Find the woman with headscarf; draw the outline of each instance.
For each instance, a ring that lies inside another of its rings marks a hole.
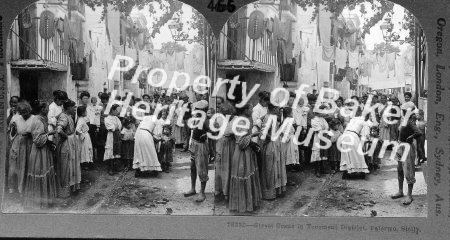
[[[250,146],[251,138],[259,136],[259,132],[252,132],[252,104],[247,104],[240,109],[240,118],[236,118],[233,120],[242,122],[242,118],[247,119],[250,124],[250,128],[246,129],[238,128],[235,133],[236,144],[231,163],[231,174],[229,196],[229,209],[232,211],[236,211],[240,213],[254,211],[261,203],[262,196],[259,173],[257,162],[256,154]],[[238,136],[236,133],[246,132],[244,136]]]
[[[17,111],[20,115],[15,115],[11,120],[9,128],[12,141],[9,156],[8,184],[9,193],[13,193],[17,190],[22,196],[25,185],[25,183],[27,168],[27,164],[29,156],[31,150],[32,140],[30,136],[29,127],[34,117],[31,113],[31,107],[28,102],[22,100],[17,106]]]
[[[59,115],[56,132],[57,132],[57,148],[56,152],[57,158],[57,169],[56,173],[58,185],[58,197],[65,198],[69,197],[71,192],[75,192],[80,189],[81,175],[81,171],[80,160],[77,156],[78,142],[75,132],[75,124],[72,117],[75,113],[75,102],[68,100],[63,103],[63,112]]]
[[[49,110],[47,102],[38,100],[34,105],[34,110],[37,115],[32,120],[30,124],[30,130],[32,138],[32,145],[29,158],[27,163],[28,167],[25,191],[24,192],[24,203],[25,207],[34,208],[41,208],[50,207],[53,203],[56,196],[56,188],[55,171],[53,163],[53,155],[52,151],[54,146],[49,140],[49,136],[55,135],[56,131],[54,130],[49,133],[48,128],[47,114]]]

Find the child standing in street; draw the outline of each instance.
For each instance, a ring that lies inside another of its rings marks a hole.
[[[125,118],[124,121],[124,127],[121,132],[122,148],[121,156],[123,161],[123,163],[125,166],[124,170],[127,172],[132,168],[132,163],[134,155],[134,137],[136,128],[133,121],[129,118]]]
[[[116,169],[116,160],[121,158],[121,139],[120,134],[122,127],[121,122],[117,116],[119,115],[119,105],[114,104],[111,108],[108,116],[104,120],[107,133],[107,137],[105,145],[105,151],[103,160],[108,162],[108,174],[113,175]]]
[[[316,177],[321,177],[321,174],[325,174],[324,167],[324,163],[328,158],[328,149],[320,149],[319,146],[323,146],[323,142],[319,139],[319,135],[321,131],[327,131],[329,128],[327,121],[324,119],[324,115],[318,112],[314,112],[314,116],[311,120],[311,127],[314,132],[314,136],[312,149],[311,162],[314,166],[315,172]],[[323,105],[318,108],[322,110],[327,108],[326,106]]]
[[[175,139],[172,135],[172,129],[171,125],[167,124],[163,126],[162,134],[155,136],[155,139],[157,139],[159,148],[158,154],[158,158],[160,162],[162,170],[163,171],[167,173],[168,173],[170,168],[173,161],[173,154],[175,143]]]
[[[337,147],[337,141],[342,134],[338,127],[342,125],[338,119],[334,119],[330,121],[330,126],[332,134],[330,138],[332,144],[329,150],[328,155],[329,153],[328,159],[329,157],[330,166],[332,170],[332,173],[337,173],[335,172],[339,171],[341,154],[338,148]]]
[[[426,161],[425,150],[425,144],[427,123],[424,118],[424,112],[423,110],[419,110],[414,114],[418,117],[417,118],[416,124],[422,134],[422,135],[417,138],[417,152],[419,163]]]
[[[79,142],[77,151],[79,152],[80,160],[81,165],[83,170],[88,170],[88,164],[91,164],[93,161],[93,154],[91,138],[90,137],[88,124],[89,120],[87,116],[86,106],[79,106],[77,109],[77,114],[78,118],[76,128],[76,133],[78,137]]]
[[[213,139],[209,138],[208,138],[209,156],[209,162],[213,162],[215,160],[216,148],[216,143],[217,141]],[[215,109],[213,108],[209,108],[207,112],[207,119],[210,120],[215,113]]]

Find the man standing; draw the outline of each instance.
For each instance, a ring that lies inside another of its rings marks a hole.
[[[196,181],[198,175],[201,185],[201,189],[199,197],[195,200],[198,202],[203,202],[206,198],[205,192],[206,186],[207,181],[209,180],[208,171],[209,154],[207,138],[207,133],[209,130],[209,121],[207,118],[203,124],[202,129],[198,128],[194,128],[192,131],[191,145],[189,149],[191,153],[190,175],[191,177],[191,190],[183,194],[186,197],[192,196],[196,194]],[[208,108],[208,102],[204,100],[195,103],[194,108],[201,111],[206,112]],[[202,114],[198,114],[194,117],[200,118]],[[195,120],[196,123],[193,123],[196,125],[201,120]]]
[[[398,175],[399,191],[395,194],[390,197],[393,199],[404,197],[403,190],[403,183],[405,178],[408,186],[408,192],[406,198],[403,202],[404,205],[409,205],[413,200],[412,196],[413,186],[415,182],[415,159],[416,151],[413,143],[413,139],[416,139],[422,135],[415,123],[416,119],[415,115],[413,113],[408,120],[406,126],[401,126],[400,128],[399,139],[400,143],[407,143],[410,147],[409,151],[405,151],[405,147],[398,148],[396,155],[396,159],[398,162],[397,171]],[[406,114],[407,108],[404,106],[402,106],[402,110],[403,114]],[[403,163],[401,160],[404,154],[407,154],[406,159]]]

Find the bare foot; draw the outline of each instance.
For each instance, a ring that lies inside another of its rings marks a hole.
[[[392,199],[396,199],[404,197],[404,194],[401,192],[399,192],[391,196]]]
[[[206,198],[206,197],[205,193],[200,193],[199,197],[196,199],[196,202],[203,202]]]
[[[403,202],[403,205],[410,205],[411,204],[413,200],[412,196],[406,196],[406,198]]]
[[[192,196],[196,194],[196,191],[192,189],[188,192],[184,193],[184,197],[188,197]]]

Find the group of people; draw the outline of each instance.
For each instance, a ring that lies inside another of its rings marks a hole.
[[[290,93],[289,100],[285,107],[277,107],[270,102],[270,92],[260,92],[259,103],[254,107],[248,104],[241,108],[236,108],[231,104],[219,104],[224,101],[218,101],[218,112],[231,116],[223,137],[217,141],[216,156],[216,196],[222,196],[226,200],[231,211],[250,212],[259,206],[262,200],[273,200],[284,194],[287,186],[294,183],[288,179],[287,171],[298,172],[310,167],[314,169],[315,176],[319,177],[323,174],[343,172],[343,179],[354,178],[364,178],[367,173],[377,174],[382,158],[379,154],[384,142],[388,143],[387,149],[397,150],[395,157],[398,162],[398,174],[399,192],[392,196],[393,199],[403,197],[403,182],[405,178],[408,186],[407,197],[403,203],[408,206],[412,201],[412,191],[415,180],[415,164],[426,161],[425,148],[425,139],[426,123],[423,110],[419,110],[411,100],[412,94],[408,92],[404,93],[405,102],[401,105],[398,98],[372,92],[371,101],[367,106],[379,105],[375,108],[374,115],[365,109],[369,94],[361,97],[353,96],[353,101],[344,101],[340,96],[335,102],[337,107],[335,111],[330,111],[326,114],[314,110],[316,103],[319,110],[329,110],[333,108],[328,102],[318,102],[317,95],[307,94],[307,104],[300,98],[297,106],[293,106],[296,98],[296,93]],[[242,135],[231,131],[235,116],[246,117],[251,123],[251,127]],[[283,130],[278,138],[272,138],[271,133],[274,126],[277,130],[293,117],[294,123],[289,131]],[[410,145],[410,151],[406,152],[404,147],[394,148],[392,143],[404,143]],[[338,138],[351,138],[353,141],[342,140],[342,146],[338,146]],[[332,146],[326,147],[324,139],[328,139]],[[405,162],[401,161],[403,153],[407,154]],[[395,106],[401,109],[401,113],[396,113]],[[356,109],[356,114],[351,115],[352,109]],[[392,120],[399,120],[392,124]]]
[[[215,161],[215,197],[221,196],[227,201],[230,210],[240,212],[250,212],[255,210],[263,200],[273,200],[283,195],[288,185],[295,184],[288,179],[287,171],[298,172],[312,166],[316,177],[329,173],[344,172],[343,177],[364,176],[368,173],[376,173],[381,162],[379,154],[383,141],[397,141],[411,145],[405,162],[399,161],[398,166],[399,192],[391,198],[403,197],[403,179],[407,180],[408,188],[405,204],[411,204],[416,155],[420,163],[426,160],[424,148],[426,124],[423,111],[418,109],[411,101],[411,93],[404,93],[405,102],[401,105],[397,98],[371,92],[371,106],[380,103],[375,110],[375,121],[364,109],[369,95],[351,97],[354,101],[345,101],[340,97],[335,102],[338,109],[326,114],[313,110],[317,103],[320,110],[331,110],[331,103],[318,102],[317,95],[308,94],[306,104],[301,97],[297,106],[293,106],[297,95],[291,92],[286,106],[278,107],[271,103],[269,92],[259,92],[259,103],[255,106],[247,104],[237,109],[235,104],[217,96],[215,108],[209,105],[207,95],[196,94],[196,101],[191,102],[185,93],[176,93],[169,95],[143,95],[142,99],[133,97],[123,116],[123,105],[111,103],[111,93],[98,93],[99,102],[86,91],[79,95],[80,105],[69,99],[65,91],[54,91],[54,101],[50,104],[44,101],[36,101],[31,104],[16,97],[11,97],[8,115],[9,150],[7,165],[7,188],[10,193],[18,192],[23,199],[24,207],[50,207],[57,197],[67,198],[79,190],[82,179],[81,170],[89,171],[95,162],[106,163],[108,173],[112,175],[118,172],[121,165],[124,172],[134,168],[136,177],[153,176],[159,172],[170,172],[176,147],[181,147],[183,152],[190,152],[190,167],[191,189],[184,193],[185,197],[196,195],[197,177],[202,185],[196,202],[201,202],[206,199],[205,190],[208,179],[208,164]],[[229,117],[222,137],[215,140],[208,136],[219,134],[210,127],[214,125],[216,130],[225,123],[223,118],[211,118],[215,111]],[[276,131],[293,118],[293,127],[281,132],[280,137],[272,136],[274,126]],[[233,129],[233,123],[246,118],[250,123],[250,127]],[[352,138],[354,142],[342,141],[342,149],[347,148],[351,151],[340,151],[337,140],[345,135]],[[386,123],[384,116],[389,112],[389,120],[407,118],[405,126],[399,121],[394,124]],[[133,107],[136,103],[144,110],[139,117],[134,115]],[[342,112],[351,112],[355,103],[359,104],[355,116],[343,115]],[[358,147],[362,147],[364,152],[374,149],[372,156],[358,154]],[[398,148],[397,159],[401,158],[405,148]],[[393,106],[398,106],[403,112],[396,115]],[[332,146],[325,147],[324,139],[328,139]],[[124,101],[126,97],[115,96],[115,100]],[[203,114],[207,116],[206,121],[200,121]],[[413,111],[408,118],[408,109]],[[168,106],[161,110],[157,106]],[[188,111],[183,111],[182,107],[187,107]]]
[[[113,175],[120,171],[136,169],[135,177],[155,176],[158,172],[169,172],[173,161],[173,154],[176,146],[182,147],[184,151],[191,151],[192,189],[184,195],[190,196],[195,194],[195,181],[198,174],[202,187],[198,202],[205,201],[205,187],[208,180],[208,165],[211,155],[209,151],[210,141],[205,140],[206,130],[194,131],[186,124],[192,116],[189,111],[181,117],[179,105],[172,118],[168,120],[169,108],[156,111],[158,105],[175,105],[183,99],[190,109],[195,108],[210,113],[214,109],[208,110],[208,103],[203,95],[198,95],[195,103],[190,103],[187,95],[175,94],[164,97],[157,94],[143,95],[142,99],[132,98],[125,115],[121,115],[123,106],[110,101],[111,93],[98,93],[99,102],[87,92],[82,92],[79,96],[79,105],[70,99],[66,92],[58,90],[53,92],[54,100],[51,104],[45,101],[37,100],[31,103],[16,96],[11,97],[7,120],[9,139],[9,149],[7,161],[7,177],[6,186],[10,194],[18,193],[26,208],[44,208],[53,206],[57,198],[65,199],[77,193],[83,180],[81,172],[94,169],[94,163],[106,164],[108,174]],[[134,103],[148,102],[149,110],[144,103],[137,107],[144,110],[136,116],[132,115]],[[115,101],[124,100],[126,97],[115,96]],[[109,103],[109,112],[105,111]]]

